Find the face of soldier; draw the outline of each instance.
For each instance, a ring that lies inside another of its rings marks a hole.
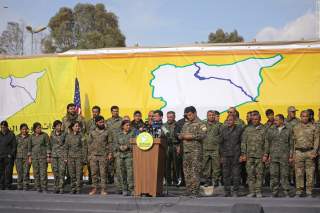
[[[220,115],[215,115],[214,117],[216,122],[219,122],[220,120]]]
[[[4,126],[6,125],[1,125],[1,132],[5,134],[8,130],[8,127]]]
[[[208,112],[207,114],[207,118],[208,122],[210,122],[211,123],[215,121],[215,116],[213,112]]]
[[[153,116],[153,121],[156,122],[160,122],[162,119],[162,115],[161,117],[159,113],[154,113]]]
[[[27,135],[29,130],[26,126],[24,126],[20,129],[20,133],[23,135]]]
[[[123,125],[122,128],[124,132],[129,132],[130,130],[130,123],[127,123]]]
[[[253,125],[256,126],[258,126],[260,124],[260,120],[261,120],[259,116],[260,115],[254,115],[256,116],[252,116],[251,120]]]
[[[76,123],[72,128],[73,132],[75,133],[79,133],[81,128],[80,127],[79,123]]]
[[[98,117],[96,116],[100,115],[100,111],[97,109],[92,109],[92,114],[93,118]]]
[[[234,116],[228,116],[227,121],[227,126],[230,127],[234,126],[235,122]]]
[[[37,134],[39,134],[43,131],[42,130],[41,126],[37,126],[35,130],[33,131]]]
[[[270,121],[274,121],[275,117],[274,119],[274,114],[271,114],[267,115],[268,120]]]
[[[228,109],[228,114],[235,116],[236,115],[236,111],[235,108],[232,107]]]
[[[134,115],[134,120],[135,122],[139,122],[142,118],[142,115],[139,113],[138,113]]]
[[[284,122],[284,121],[277,116],[274,118],[274,123],[276,127],[280,127],[283,126]]]
[[[63,125],[59,124],[58,125],[57,124],[55,128],[56,132],[61,132],[62,128],[62,126]]]
[[[246,119],[248,124],[249,123],[251,122],[251,113],[247,113]]]
[[[303,112],[302,114],[301,112],[301,122],[305,124],[307,124],[309,121],[309,116],[307,112]]]
[[[289,111],[288,113],[288,117],[291,118],[295,118],[296,116],[296,112],[294,111]]]
[[[68,113],[72,115],[75,115],[76,114],[76,110],[75,106],[72,106],[68,108]]]
[[[194,121],[196,117],[196,113],[190,112],[188,112],[187,115],[187,119],[190,121]]]
[[[117,109],[112,109],[111,113],[113,118],[115,118],[119,117],[119,110]]]
[[[104,119],[102,119],[96,122],[96,127],[97,125],[98,129],[103,130],[105,127],[105,123]]]
[[[175,120],[175,115],[171,113],[168,113],[167,116],[167,122],[170,124],[174,122]]]
[[[148,121],[152,121],[153,117],[153,113],[154,115],[153,111],[150,111],[148,114]]]

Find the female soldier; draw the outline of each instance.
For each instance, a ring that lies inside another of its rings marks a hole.
[[[32,162],[33,170],[33,175],[34,177],[36,190],[39,192],[42,192],[42,190],[47,191],[47,166],[49,161],[50,163],[50,150],[49,137],[47,133],[43,132],[42,131],[41,125],[39,122],[35,122],[32,129],[34,133],[32,134],[31,139],[29,142],[28,147],[29,162]]]
[[[120,170],[121,174],[120,175],[122,183],[122,191],[124,196],[129,196],[133,194],[134,185],[133,184],[133,160],[132,147],[130,143],[130,139],[133,137],[133,133],[130,129],[130,121],[126,120],[123,120],[121,124],[121,131],[119,131],[116,137],[116,150],[119,154],[118,153],[117,165]]]
[[[81,180],[83,165],[83,159],[86,159],[86,148],[85,137],[82,135],[81,130],[81,123],[77,121],[76,122],[72,122],[69,127],[70,133],[67,134],[65,144],[66,142],[67,157],[68,169],[71,179],[71,193],[76,194],[74,193],[80,194],[81,186]]]
[[[60,120],[56,120],[53,124],[53,130],[50,137],[51,152],[52,162],[52,167],[54,178],[54,187],[55,193],[63,193],[64,182],[65,174],[66,162],[67,164],[66,148],[65,143],[66,133],[62,131],[62,123]]]
[[[16,136],[17,146],[16,163],[16,167],[18,175],[17,182],[18,187],[17,185],[18,190],[28,190],[29,182],[29,178],[30,164],[28,160],[28,144],[31,139],[31,137],[29,134],[29,129],[27,124],[24,123],[20,125],[20,132],[21,133]]]

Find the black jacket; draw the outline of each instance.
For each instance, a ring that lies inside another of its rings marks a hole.
[[[0,134],[0,158],[7,157],[8,157],[9,154],[12,157],[14,157],[16,153],[16,149],[17,145],[16,142],[16,138],[14,134],[10,131],[9,131],[5,134],[4,135],[1,131]]]
[[[222,138],[220,146],[220,151],[223,157],[240,156],[241,150],[241,137],[243,130],[242,126],[240,125],[236,125],[235,127],[231,128],[225,126],[222,128],[221,135]]]

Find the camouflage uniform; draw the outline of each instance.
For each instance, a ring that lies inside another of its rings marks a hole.
[[[119,168],[120,172],[122,191],[124,192],[126,191],[133,192],[134,187],[133,178],[133,161],[132,146],[130,143],[130,139],[134,136],[132,131],[128,133],[127,134],[122,131],[119,131],[117,135],[115,137],[116,144],[115,145],[115,151],[118,153],[116,163],[117,161],[117,168]],[[124,145],[127,146],[127,150],[123,151],[119,148]]]
[[[15,160],[16,164],[16,168],[18,175],[17,182],[18,186],[18,190],[23,188],[27,189],[28,188],[30,179],[29,178],[30,165],[28,161],[28,144],[30,143],[31,137],[29,134],[24,137],[20,134],[16,136],[17,148],[16,158]]]
[[[86,132],[86,124],[84,118],[80,115],[78,114],[72,115],[68,113],[62,118],[62,128],[67,134],[69,131],[69,127],[72,122],[76,122],[77,121],[81,123],[81,132],[84,133]]]
[[[68,165],[68,169],[71,180],[71,189],[73,193],[76,192],[80,193],[81,185],[81,180],[83,165],[83,159],[86,159],[87,151],[86,143],[85,141],[85,137],[80,133],[79,133],[75,135],[74,133],[70,133],[66,135],[65,144],[66,142],[66,149]]]
[[[89,119],[86,123],[86,132],[89,137],[89,135],[90,133],[96,129],[96,125],[95,118],[93,118]],[[92,184],[92,177],[90,164],[90,160],[88,158],[86,159],[85,159],[87,167],[88,173],[88,184]],[[89,157],[89,156],[90,155],[86,156]],[[89,147],[88,145],[87,147]],[[89,153],[89,150],[88,151]]]
[[[186,121],[183,126],[181,133],[183,134],[187,133],[192,134],[192,140],[183,140],[183,150],[184,154],[183,158],[183,168],[185,177],[186,187],[187,192],[195,195],[199,195],[200,179],[201,167],[202,167],[201,163],[202,149],[202,142],[206,135],[206,126],[197,118],[193,121]]]
[[[170,124],[168,123],[163,124],[164,128],[168,130],[168,133],[165,135],[166,139],[167,146],[166,155],[166,172],[165,170],[166,175],[165,175],[167,183],[171,184],[172,181],[177,182],[177,151],[176,147],[177,145],[177,141],[174,134],[174,131],[176,124],[175,120],[174,122]]]
[[[55,191],[63,191],[65,174],[66,170],[66,164],[65,160],[67,160],[66,145],[65,141],[66,137],[66,133],[64,132],[63,132],[59,135],[57,135],[55,131],[52,131],[50,138],[51,154],[52,160],[51,164],[54,177],[54,187]]]
[[[108,141],[113,150],[114,150],[115,143],[114,139],[118,132],[121,131],[121,126],[122,118],[120,117],[116,117],[118,118],[111,117],[105,121],[107,130],[109,131],[109,136]],[[120,182],[121,176],[120,172],[121,173],[120,169],[116,167],[117,163],[116,161],[117,159],[117,155],[118,153],[116,151],[112,153],[114,158],[112,160],[107,162],[108,168],[107,172],[109,177],[114,177],[114,173],[116,176],[116,177],[114,181],[116,186],[119,191],[122,189],[121,180]]]
[[[221,138],[221,130],[222,124],[218,122],[209,123],[208,121],[207,121],[203,123],[205,124],[207,129],[207,133],[205,138],[203,141],[203,149],[202,172],[205,179],[217,183],[220,181],[221,177],[220,156],[219,149],[219,145]]]
[[[287,127],[292,129],[292,128],[300,122],[300,119],[299,119],[295,117],[296,118],[289,119],[291,120],[287,119],[286,118],[285,124]],[[295,167],[293,163],[291,164],[289,164],[289,179],[292,184],[294,184],[295,180]]]
[[[266,152],[271,159],[270,167],[271,179],[271,189],[273,194],[277,194],[279,192],[279,188],[280,184],[287,193],[289,192],[289,161],[290,156],[292,156],[293,152],[292,129],[284,126],[280,129],[274,126],[267,131],[266,142]]]
[[[133,132],[136,137],[141,131],[140,132],[141,127],[143,130],[145,127],[145,123],[141,120],[137,122],[134,120],[133,120],[130,125]]]
[[[319,146],[319,131],[314,124],[310,123],[306,124],[300,123],[293,127],[293,138],[295,154],[295,164],[296,186],[296,194],[299,195],[303,192],[304,186],[304,176],[306,173],[306,191],[307,195],[311,195],[312,193],[314,173],[315,168],[314,159],[311,158],[310,154],[317,154]]]
[[[265,153],[264,151],[265,147],[265,129],[264,125],[260,124],[257,126],[251,125],[246,127],[242,135],[241,151],[247,158],[246,167],[248,178],[249,192],[252,194],[259,194],[261,193],[263,174],[263,165],[262,158]]]
[[[107,180],[106,182],[107,176],[107,155],[111,152],[111,148],[108,143],[109,133],[107,129],[101,130],[97,128],[95,130],[90,132],[88,140],[88,159],[89,159],[92,178],[92,183],[94,188],[98,188],[98,176],[100,173],[101,189],[104,190],[106,189]]]
[[[264,185],[269,186],[270,186],[270,164],[271,163],[267,162],[265,163],[264,164],[263,171],[263,175]],[[266,134],[269,130],[269,129],[273,128],[275,126],[273,122],[270,122],[269,120],[264,124],[266,125],[264,125],[266,129]]]
[[[38,191],[45,190],[47,190],[47,165],[48,167],[47,158],[51,152],[50,147],[50,143],[48,134],[44,132],[43,131],[40,135],[36,135],[36,134],[31,135],[31,139],[28,144],[28,155],[31,156],[32,160],[33,174],[35,182],[35,186]]]

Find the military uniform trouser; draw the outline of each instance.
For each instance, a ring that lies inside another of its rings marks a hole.
[[[170,183],[173,181],[177,182],[177,160],[176,147],[172,145],[171,145],[167,147],[166,154],[166,169],[165,174],[166,180],[169,184]]]
[[[114,182],[117,189],[117,190],[121,191],[123,187],[122,185],[121,176],[121,171],[119,167],[116,165],[120,164],[117,162],[119,153],[115,153],[114,158],[112,163],[113,169],[115,176]]]
[[[94,188],[98,188],[98,181],[100,175],[101,186],[101,189],[105,190],[106,189],[107,181],[107,164],[106,157],[104,156],[94,156],[90,157],[90,165],[92,180],[92,185]]]
[[[10,180],[11,170],[10,172],[11,166],[11,162],[10,158],[6,157],[1,157],[0,160],[0,187],[2,188],[9,187],[11,185]]]
[[[312,193],[313,185],[314,174],[315,166],[314,161],[311,157],[312,151],[303,152],[296,150],[295,153],[295,165],[296,185],[296,194],[300,194],[303,192],[304,188],[304,175],[306,175],[306,191],[307,195]]]
[[[51,164],[54,177],[54,189],[57,190],[63,190],[64,185],[64,181],[66,172],[66,164],[63,159],[64,158],[58,157],[53,157],[52,160]]]
[[[288,159],[284,159],[282,160],[274,161],[272,160],[270,164],[270,168],[271,186],[272,193],[276,193],[279,192],[280,184],[287,193],[289,190],[289,178],[288,180],[289,172],[289,166]]]
[[[17,184],[19,189],[23,187],[28,187],[30,180],[29,175],[30,177],[30,167],[31,167],[26,158],[16,158],[15,163],[16,161],[16,168],[18,177],[17,178]]]
[[[47,166],[48,168],[47,159],[45,158],[35,158],[37,159],[32,159],[33,174],[34,178],[35,186],[36,189],[42,189],[47,190]]]
[[[119,156],[116,161],[117,163],[117,168],[121,169],[120,170],[120,177],[122,189],[122,191],[133,191],[134,187],[133,178],[133,163],[132,156],[126,157],[121,157]]]
[[[203,161],[202,173],[203,175],[207,180],[212,179],[215,181],[220,181],[221,177],[221,172],[220,155],[218,151],[204,150],[203,155]]]
[[[201,154],[200,150],[193,150],[193,152],[185,152],[183,158],[183,167],[185,178],[186,188],[187,192],[196,195],[200,194],[199,193],[200,183],[201,163]]]
[[[247,160],[246,166],[247,174],[247,179],[249,187],[249,192],[252,193],[261,193],[262,184],[263,174],[263,166],[264,166],[261,158],[257,158],[249,157]]]
[[[71,189],[73,192],[76,191],[80,191],[81,189],[81,178],[83,167],[83,159],[79,157],[75,157],[73,158],[68,158],[68,169],[71,180]]]
[[[223,176],[224,184],[224,188],[226,192],[230,192],[231,190],[231,181],[233,184],[233,191],[237,191],[239,190],[240,180],[240,168],[239,155],[234,155],[236,156],[227,156],[223,157],[222,161],[223,167],[222,165],[223,171]]]

